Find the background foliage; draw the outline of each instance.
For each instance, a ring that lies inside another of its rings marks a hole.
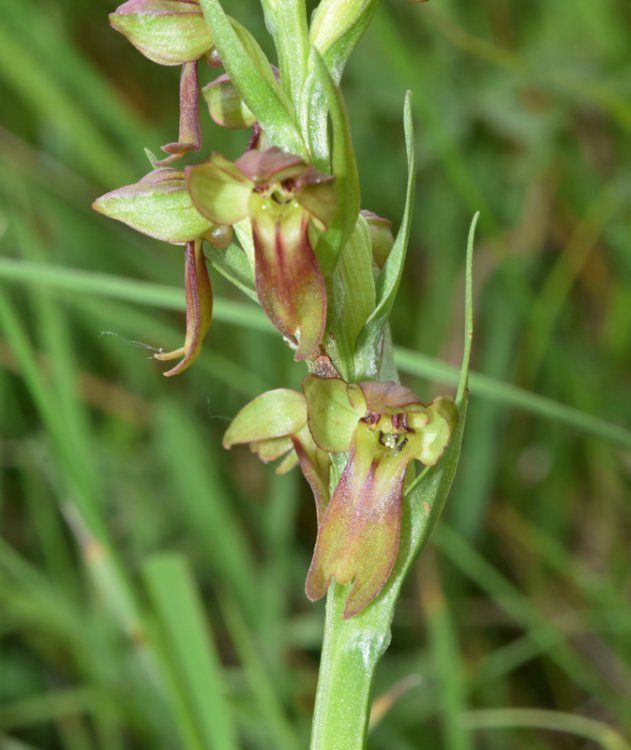
[[[178,71],[151,64],[107,26],[108,1],[23,0],[0,9],[0,491],[0,749],[7,750],[170,748],[291,750],[307,746],[324,607],[307,603],[301,591],[316,531],[312,501],[297,474],[278,479],[244,450],[223,453],[219,438],[242,403],[268,387],[299,385],[301,373],[284,347],[236,293],[216,278],[217,314],[200,361],[180,379],[165,381],[150,349],[178,346],[183,334],[180,249],[154,242],[89,212],[93,198],[148,171],[142,147],[157,148],[176,134]],[[407,349],[456,365],[461,347],[463,260],[467,227],[474,210],[482,211],[476,265],[477,335],[474,368],[481,374],[525,389],[525,394],[475,377],[461,471],[443,523],[404,591],[393,629],[393,643],[378,673],[370,748],[385,750],[626,747],[620,738],[631,734],[631,616],[629,566],[631,436],[622,429],[631,412],[630,42],[631,7],[625,0],[431,1],[383,0],[372,27],[352,59],[344,79],[361,173],[363,205],[398,222],[404,193],[405,161],[401,114],[404,90],[412,88],[418,147],[418,186],[413,240],[393,324],[395,341]],[[427,398],[444,391],[444,368],[402,352],[409,383]],[[248,138],[205,124],[205,147],[236,158]],[[264,39],[258,2],[234,0],[227,9]]]

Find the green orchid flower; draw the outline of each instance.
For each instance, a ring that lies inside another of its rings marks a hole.
[[[319,525],[318,537],[306,584],[306,594],[313,601],[324,596],[333,578],[341,585],[353,584],[345,603],[344,617],[349,618],[357,614],[376,598],[390,576],[399,549],[403,487],[408,466],[415,459],[427,466],[436,464],[445,450],[457,420],[457,410],[451,398],[441,396],[425,407],[410,390],[392,382],[348,384],[337,378],[324,379],[310,374],[303,383],[307,404],[309,430],[316,445],[329,453],[349,452],[347,463]]]
[[[256,291],[263,309],[274,325],[296,351],[295,360],[303,360],[318,354],[325,328],[327,315],[327,299],[325,282],[314,253],[310,233],[315,230],[324,231],[330,224],[336,209],[336,199],[331,177],[322,175],[298,157],[273,148],[263,151],[249,150],[234,163],[215,153],[207,163],[186,168],[188,189],[192,200],[199,212],[213,222],[232,225],[248,218],[251,223],[254,243]]]

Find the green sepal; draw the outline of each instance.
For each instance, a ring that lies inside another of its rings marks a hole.
[[[224,128],[235,129],[252,127],[257,120],[245,104],[241,96],[228,76],[222,75],[202,88],[202,94],[208,106],[210,116],[215,123]]]
[[[308,238],[309,214],[293,199],[281,206],[273,198],[252,192],[250,200],[250,210],[255,250],[255,273],[257,294],[264,311],[273,324],[296,349],[295,357],[297,361],[308,359],[317,353],[324,333],[327,314],[327,302],[326,287]]]
[[[182,244],[201,237],[211,230],[212,223],[195,208],[186,189],[184,175],[181,171],[168,168],[162,168],[149,173],[138,182],[112,191],[96,199],[92,205],[93,209],[108,217],[122,222],[142,233],[161,240],[175,244]]]
[[[348,451],[351,443],[351,439],[358,422],[366,413],[365,401],[358,386],[350,386],[339,378],[321,378],[314,375],[307,375],[303,381],[303,390],[306,396],[308,411],[308,425],[314,440],[321,449],[331,453]],[[349,389],[353,390],[353,402],[349,397]]]
[[[262,394],[242,408],[231,423],[223,438],[223,447],[228,449],[237,444],[246,444],[288,436],[299,431],[307,423],[307,412],[306,399],[302,393],[288,389],[276,389]]]
[[[164,65],[179,65],[199,59],[212,48],[212,36],[205,22],[198,3],[190,0],[129,0],[109,15],[110,25],[125,36],[141,53],[154,62]]]
[[[389,318],[398,290],[404,266],[411,228],[416,176],[414,135],[411,108],[411,94],[407,91],[404,107],[404,125],[406,146],[408,175],[406,196],[402,221],[395,241],[382,270],[377,279],[376,289],[377,295],[376,307],[367,321],[358,339],[358,351],[367,348],[372,351],[378,347],[383,329]]]
[[[198,165],[187,167],[185,172],[188,191],[192,201],[202,215],[216,223],[232,225],[248,217],[250,195],[254,185],[243,173],[236,164],[217,153],[213,153],[209,161]]]
[[[339,83],[346,63],[356,45],[363,35],[371,21],[377,6],[377,0],[322,0],[314,13],[310,30],[310,38],[312,46],[318,50],[326,63],[335,81]]]
[[[282,90],[274,79],[271,67],[260,48],[247,31],[238,25],[227,16],[218,0],[199,0],[207,23],[212,30],[216,48],[227,72],[248,107],[263,128],[270,142],[290,152],[306,157],[306,149],[296,126],[291,108]]]

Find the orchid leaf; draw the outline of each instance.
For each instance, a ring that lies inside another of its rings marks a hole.
[[[358,349],[365,347],[371,349],[377,346],[383,329],[389,318],[398,290],[403,270],[410,235],[415,191],[415,150],[411,106],[411,95],[409,91],[405,97],[404,114],[404,124],[407,158],[408,175],[406,196],[403,217],[395,241],[377,281],[376,289],[377,293],[377,304],[360,335],[358,342]]]
[[[324,276],[330,275],[336,267],[340,252],[354,231],[360,208],[360,188],[358,171],[352,141],[347,110],[340,90],[331,77],[326,65],[317,51],[313,48],[309,61],[310,66],[315,72],[327,100],[332,128],[332,141],[331,162],[332,172],[335,178],[335,189],[337,197],[337,213],[327,233],[321,236],[316,251]]]
[[[261,0],[265,16],[266,27],[274,39],[279,62],[281,82],[287,94],[297,103],[306,73],[309,48],[309,34],[307,24],[307,16],[304,0]]]
[[[234,22],[227,16],[218,0],[200,0],[200,4],[225,69],[248,107],[265,131],[271,143],[300,156],[306,156],[304,145],[290,111],[279,87],[267,72],[271,67],[255,41],[244,43],[245,34],[237,32]],[[248,34],[247,39],[252,40]]]

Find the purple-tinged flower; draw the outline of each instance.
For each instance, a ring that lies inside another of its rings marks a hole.
[[[345,603],[344,617],[349,618],[360,612],[378,595],[390,576],[399,548],[402,496],[407,467],[415,458],[427,466],[437,463],[446,448],[457,419],[457,410],[451,398],[441,397],[425,407],[411,391],[395,383],[375,383],[347,384],[338,378],[324,379],[309,374],[303,384],[307,402],[309,428],[316,445],[328,453],[349,452],[348,461],[319,525],[318,537],[306,584],[306,595],[314,601],[324,596],[333,578],[341,585],[353,584]]]
[[[188,189],[194,204],[201,213],[213,222],[232,225],[247,218],[251,220],[255,254],[255,278],[258,297],[265,312],[275,326],[296,350],[296,361],[317,355],[326,324],[327,302],[325,283],[313,250],[309,234],[312,226],[321,231],[327,228],[336,210],[336,200],[331,177],[322,175],[298,157],[273,148],[263,151],[249,150],[234,163],[215,153],[207,163],[186,168]]]

